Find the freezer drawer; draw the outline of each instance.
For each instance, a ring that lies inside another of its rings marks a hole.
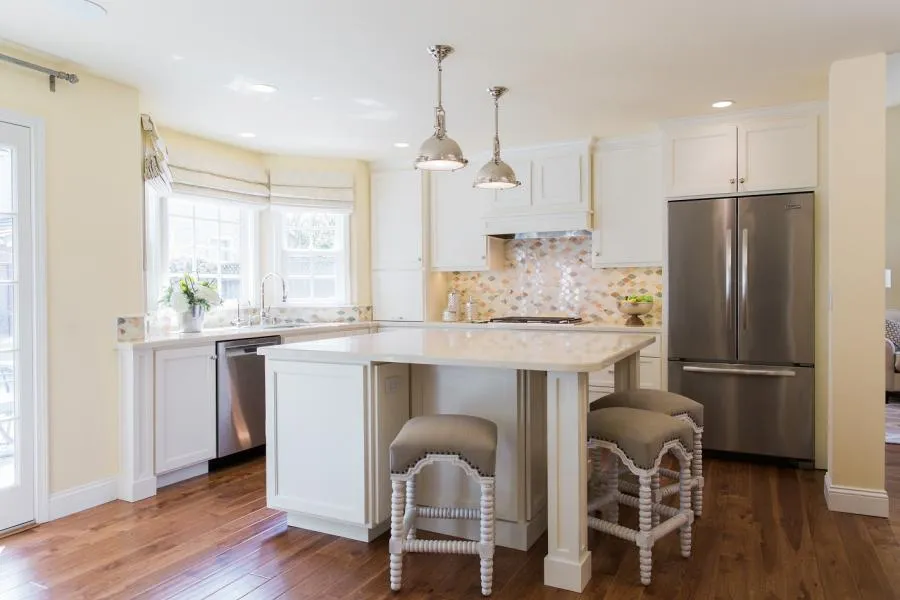
[[[670,361],[668,386],[670,391],[690,397],[704,405],[704,425],[703,444],[706,449],[772,456],[801,460],[814,460],[814,368],[778,367],[744,364],[694,363]]]

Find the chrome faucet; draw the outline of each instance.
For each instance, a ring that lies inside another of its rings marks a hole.
[[[270,316],[268,310],[265,306],[265,284],[268,279],[272,277],[276,277],[281,281],[282,291],[282,302],[287,302],[287,293],[286,284],[284,279],[279,273],[270,272],[261,279],[260,286],[260,325],[264,324]]]

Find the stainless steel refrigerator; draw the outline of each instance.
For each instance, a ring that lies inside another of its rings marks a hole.
[[[669,389],[704,403],[704,448],[809,461],[814,460],[814,197],[813,192],[749,197],[672,201],[668,203],[669,321]]]

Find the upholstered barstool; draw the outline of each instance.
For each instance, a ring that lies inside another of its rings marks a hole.
[[[682,395],[660,390],[645,389],[618,392],[602,397],[590,404],[591,410],[615,407],[626,407],[640,409],[665,414],[682,420],[690,425],[693,431],[693,455],[691,467],[692,505],[695,516],[700,517],[702,514],[704,481],[703,474],[702,441],[704,426],[704,413],[702,404]],[[654,484],[656,502],[664,497],[678,493],[678,486],[674,485],[667,486],[659,490],[658,477]],[[677,481],[680,474],[662,467],[659,475]],[[633,494],[637,493],[637,487],[631,482],[622,482],[620,489]]]
[[[497,425],[489,420],[465,415],[416,416],[404,425],[390,446],[390,464],[392,487],[391,533],[389,544],[391,589],[396,591],[401,588],[403,554],[408,552],[454,554],[471,554],[480,556],[481,591],[484,596],[491,595],[492,588],[495,541],[495,482],[494,478],[497,446]],[[436,507],[416,505],[415,496],[415,476],[427,465],[442,462],[456,465],[480,484],[480,508]],[[424,540],[416,539],[416,517],[446,519],[471,519],[480,521],[480,541],[444,540]]]
[[[692,429],[686,422],[661,413],[623,407],[615,407],[590,411],[587,424],[589,448],[606,450],[618,460],[605,467],[601,466],[602,483],[588,504],[588,527],[633,542],[638,546],[640,555],[640,576],[642,584],[649,585],[651,581],[652,561],[652,547],[657,540],[679,528],[682,557],[689,557],[691,552],[692,525],[694,517],[691,507],[691,483],[690,466],[692,455]],[[663,456],[671,452],[679,462],[681,475],[679,482],[679,508],[670,507],[653,498],[652,490],[653,480],[658,477]],[[635,506],[639,512],[639,529],[635,530],[618,524],[617,509],[614,518],[608,518],[610,506],[617,507],[619,503]],[[619,492],[618,479],[618,462],[638,478],[638,498]],[[602,518],[592,517],[590,512],[601,510]],[[660,522],[660,517],[667,517]]]

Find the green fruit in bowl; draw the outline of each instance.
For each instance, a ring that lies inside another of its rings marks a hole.
[[[654,297],[650,295],[629,295],[622,298],[622,301],[625,302],[637,304],[646,303],[654,303]]]

